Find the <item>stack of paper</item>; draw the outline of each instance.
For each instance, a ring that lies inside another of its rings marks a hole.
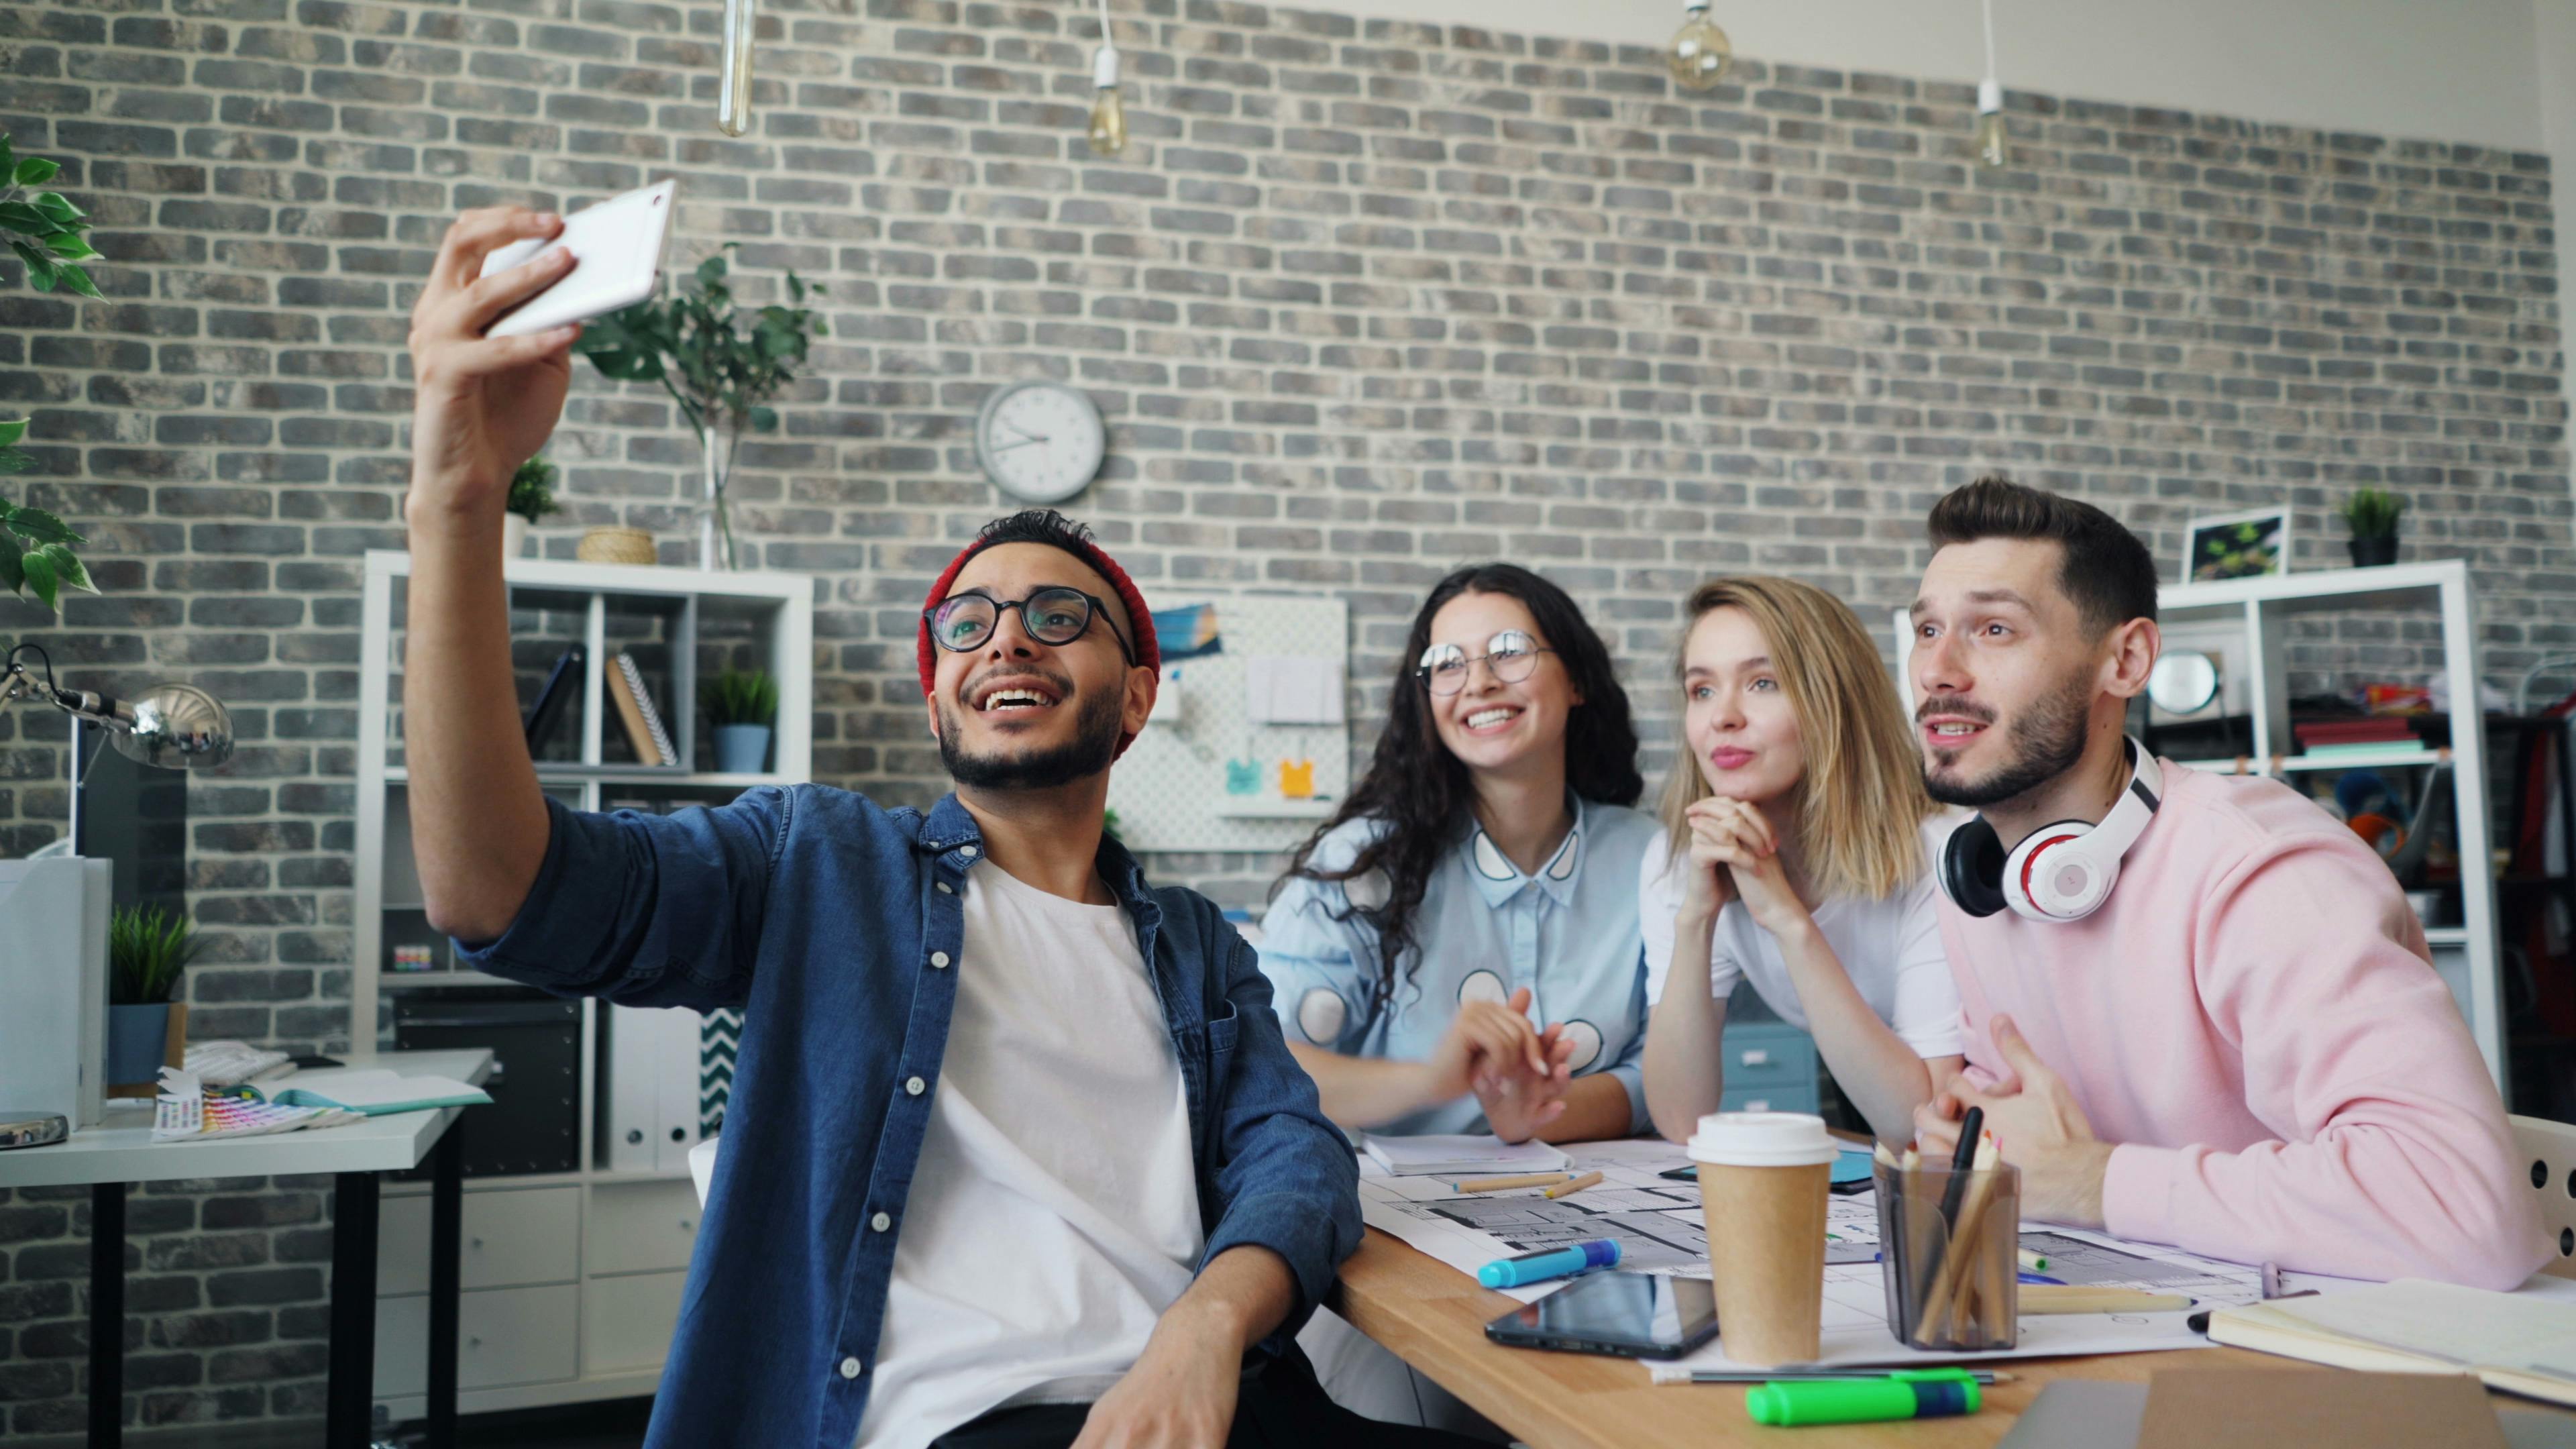
[[[1496,1175],[1558,1171],[1566,1167],[1567,1155],[1553,1147],[1535,1140],[1508,1146],[1492,1135],[1368,1136],[1364,1142],[1367,1155],[1388,1173],[1397,1176],[1435,1175],[1439,1176]]]
[[[2220,1343],[2354,1369],[2394,1372],[2474,1374],[2491,1388],[2576,1407],[2576,1286],[2557,1279],[2536,1279],[2521,1292],[2507,1294],[2421,1280],[2402,1280],[2324,1297],[2274,1300],[2213,1312],[2208,1336]]]

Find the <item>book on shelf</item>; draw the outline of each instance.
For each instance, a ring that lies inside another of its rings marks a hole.
[[[525,741],[532,757],[538,754],[545,738],[579,689],[585,657],[585,647],[577,643],[567,648],[554,664],[547,680],[529,711],[524,724]]]
[[[681,763],[638,665],[630,654],[620,650],[605,678],[637,762],[654,767]]]

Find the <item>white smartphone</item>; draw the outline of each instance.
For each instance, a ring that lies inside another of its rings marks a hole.
[[[487,328],[487,337],[520,336],[595,317],[641,302],[654,293],[677,182],[666,180],[603,201],[566,216],[562,231],[553,239],[525,238],[489,253],[479,275],[490,276],[557,248],[569,249],[578,260],[578,266],[554,285],[520,303]]]

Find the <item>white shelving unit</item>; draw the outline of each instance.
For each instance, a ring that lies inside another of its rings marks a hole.
[[[2162,587],[2158,603],[2160,624],[2168,634],[2239,636],[2247,667],[2243,690],[2231,690],[2221,702],[2226,712],[2251,714],[2252,751],[2242,759],[2182,761],[2201,771],[2287,776],[2323,771],[2421,769],[2449,760],[2455,774],[2450,796],[2459,860],[2462,923],[2427,930],[2435,966],[2452,991],[2500,1090],[2507,1078],[2485,753],[2473,592],[2465,560],[2442,561]],[[2453,710],[2452,744],[2446,750],[2406,746],[2320,755],[2298,755],[2289,715],[2291,627],[2300,617],[2381,610],[2439,619],[2443,672]],[[1911,703],[1911,631],[1906,614],[1894,616],[1900,684]]]
[[[586,653],[580,692],[556,731],[578,741],[575,758],[540,760],[540,786],[570,807],[595,811],[628,801],[719,804],[750,786],[808,781],[812,746],[812,579],[802,576],[513,559],[504,566],[515,626],[528,621],[548,653],[578,642]],[[598,1003],[583,1001],[576,1171],[468,1179],[464,1197],[459,1409],[473,1413],[652,1394],[677,1315],[699,1211],[687,1174],[608,1170],[595,1129],[604,1083]],[[388,916],[416,935],[419,891],[409,843],[408,776],[400,754],[400,656],[409,555],[375,550],[365,557],[360,688],[352,1022],[359,1047],[375,1045],[389,994],[513,984],[472,970],[390,971]],[[400,1422],[425,1412],[422,1368],[427,1330],[427,1185],[388,1185],[380,1243],[376,1400]],[[693,708],[702,658],[765,668],[780,686],[770,770],[755,775],[694,769],[712,753],[701,746]],[[682,764],[650,767],[613,760],[621,735],[601,670],[621,646],[655,655],[656,695]]]

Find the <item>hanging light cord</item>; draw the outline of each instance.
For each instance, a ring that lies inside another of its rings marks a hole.
[[[1993,9],[1993,0],[1982,0],[1986,65],[1985,66],[1985,79],[1998,79],[1996,60]]]
[[[1099,0],[1099,7],[1102,44],[1114,50],[1114,41],[1112,40],[1107,0]],[[1988,44],[1991,51],[1991,37]]]

